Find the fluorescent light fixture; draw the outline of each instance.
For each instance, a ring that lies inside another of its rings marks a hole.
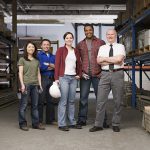
[[[64,24],[39,24],[25,23],[17,23],[17,26],[64,26]]]
[[[24,26],[22,25],[37,26],[63,26],[63,23],[103,23],[110,24],[114,23],[114,19],[117,19],[118,16],[116,15],[18,15],[17,18],[18,22],[21,22],[18,25]],[[51,24],[50,22],[51,20],[53,21],[55,20],[59,22],[60,22],[60,24],[55,23],[55,22]],[[6,20],[7,23],[11,21],[11,17],[7,17]],[[28,24],[28,20],[32,21]],[[42,21],[40,22],[42,23],[38,23],[38,20]],[[37,24],[35,22],[36,20]],[[48,22],[45,21],[47,20]],[[33,20],[33,24],[32,22]]]

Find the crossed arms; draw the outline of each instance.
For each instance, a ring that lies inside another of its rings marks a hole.
[[[104,57],[98,56],[97,58],[97,62],[98,64],[103,66],[111,64],[122,65],[123,62],[125,57],[124,55],[116,55],[118,56],[108,57]]]

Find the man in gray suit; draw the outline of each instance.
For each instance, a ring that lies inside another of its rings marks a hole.
[[[108,102],[108,97],[110,90],[112,90],[114,103],[114,111],[112,121],[112,128],[114,132],[120,132],[120,126],[119,128],[120,122],[121,114],[121,108],[123,100],[124,82],[124,70],[123,72],[124,64],[124,59],[126,55],[124,46],[122,44],[116,43],[116,39],[117,35],[116,31],[113,29],[109,29],[106,33],[106,37],[108,42],[107,44],[100,47],[97,59],[97,63],[100,64],[102,69],[100,81],[98,87],[97,103],[95,125],[88,131],[93,132],[95,132],[103,129],[104,116],[105,116],[106,103]]]

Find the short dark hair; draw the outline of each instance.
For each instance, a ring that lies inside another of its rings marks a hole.
[[[36,43],[31,42],[33,41],[28,41],[25,46],[24,49],[24,56],[23,56],[25,60],[30,61],[28,58],[27,46],[30,44],[32,44],[34,46],[35,50],[33,54],[33,56],[36,60],[37,58],[37,48],[35,44]]]
[[[86,23],[84,26],[84,31],[87,26],[88,26],[92,28],[94,32],[94,28],[92,24]]]
[[[73,34],[70,32],[66,32],[63,37],[64,40],[68,34],[71,34],[73,38],[74,38]]]
[[[41,46],[43,42],[46,41],[50,43],[51,45],[51,41],[48,39],[42,39],[41,44]]]

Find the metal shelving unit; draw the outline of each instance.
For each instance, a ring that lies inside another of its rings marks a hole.
[[[0,35],[0,107],[2,107],[14,102],[17,98],[17,96],[15,92],[13,91],[13,87],[17,85],[13,85],[13,82],[15,75],[12,69],[12,50],[14,43],[14,41],[13,40],[9,40],[1,34]]]
[[[143,29],[150,28],[150,8],[146,9],[148,10],[143,11],[143,13],[137,17],[135,18],[129,19],[126,23],[122,25],[122,28],[119,27],[119,29],[118,34],[122,36],[123,35],[130,30],[132,33],[132,50],[133,52],[136,48],[136,38],[137,32],[142,30]],[[150,82],[150,77],[146,74],[145,70],[142,69],[142,65],[145,64],[150,65],[150,52],[147,52],[147,53],[139,55],[139,56],[132,55],[131,57],[126,59],[125,61],[127,65],[131,65],[132,67],[132,78],[130,75],[130,77],[132,81],[132,106],[135,107],[136,105],[136,90],[135,77],[136,65],[140,66],[139,67],[139,75],[140,85],[140,89],[142,89],[142,74],[143,70],[146,76],[149,80]],[[117,27],[116,28],[117,30]]]

